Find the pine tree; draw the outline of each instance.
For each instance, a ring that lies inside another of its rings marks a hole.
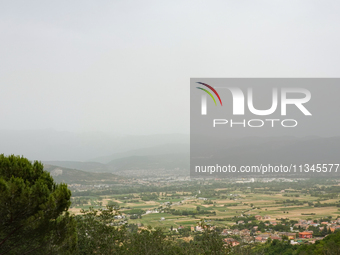
[[[0,254],[71,254],[76,246],[76,224],[73,218],[69,215],[67,211],[70,205],[70,201],[71,193],[66,184],[56,184],[48,172],[43,170],[43,166],[40,162],[36,161],[32,164],[27,158],[12,155],[7,157],[2,154],[0,156]]]

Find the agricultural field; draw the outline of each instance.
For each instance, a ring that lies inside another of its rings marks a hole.
[[[269,221],[279,223],[281,219],[298,220],[302,219],[311,220],[329,217],[336,219],[340,214],[340,201],[339,195],[340,187],[337,181],[319,180],[318,184],[310,180],[300,180],[292,182],[283,182],[277,181],[265,183],[257,182],[243,184],[220,180],[208,180],[210,181],[190,182],[179,184],[173,187],[148,184],[148,192],[128,192],[121,194],[113,194],[117,191],[94,192],[87,196],[73,196],[70,211],[74,214],[80,214],[82,209],[87,211],[91,206],[95,209],[102,209],[109,205],[119,208],[119,213],[123,216],[121,220],[127,223],[141,226],[162,227],[166,229],[182,227],[194,227],[202,219],[214,226],[224,227],[236,224],[237,219],[244,217],[251,217],[257,215],[264,217]]]

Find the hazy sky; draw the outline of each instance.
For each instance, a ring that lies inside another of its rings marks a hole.
[[[118,134],[189,133],[189,77],[339,77],[340,41],[340,4],[339,0],[327,1],[304,0],[260,1],[127,1],[12,1],[0,2],[0,129],[36,129],[53,128],[60,131],[101,131]]]

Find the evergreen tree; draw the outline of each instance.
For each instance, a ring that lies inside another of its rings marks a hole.
[[[115,227],[114,216],[118,215],[118,214],[114,207],[108,205],[106,209],[102,209],[96,210],[91,207],[89,210],[82,210],[82,215],[76,217],[77,222],[78,238],[78,254],[121,254],[124,247],[121,245],[124,238],[126,234],[125,228],[119,228]]]
[[[71,193],[66,184],[56,184],[48,172],[43,170],[43,165],[36,160],[33,164],[25,158],[13,155],[7,157],[2,154],[0,156],[0,254],[72,254],[76,246],[76,225],[74,219],[69,215],[67,211],[70,205],[70,201]]]

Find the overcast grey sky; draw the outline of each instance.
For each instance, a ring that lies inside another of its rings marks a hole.
[[[339,77],[340,41],[340,4],[338,0],[328,1],[302,0],[260,1],[141,1],[80,1],[8,1],[0,1],[0,129],[39,129],[52,128],[56,130],[77,132],[100,131],[117,134],[189,133],[189,77]]]

